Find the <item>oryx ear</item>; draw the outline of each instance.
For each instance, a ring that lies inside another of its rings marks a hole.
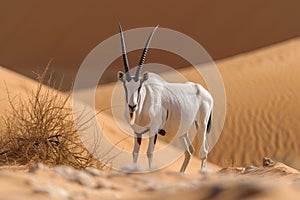
[[[117,80],[124,81],[123,76],[124,78],[124,73],[122,71],[118,71],[117,78],[119,79]]]
[[[143,75],[142,82],[147,81],[149,77],[149,76],[148,72],[147,72],[143,73]]]

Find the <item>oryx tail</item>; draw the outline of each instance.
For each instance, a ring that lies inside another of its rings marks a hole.
[[[212,124],[211,120],[212,112],[211,112],[208,120],[207,127],[207,133],[208,135],[211,129]]]

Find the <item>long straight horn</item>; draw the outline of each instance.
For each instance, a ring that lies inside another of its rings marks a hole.
[[[128,61],[126,50],[124,38],[123,32],[120,22],[119,25],[120,35],[121,39],[122,53],[124,64],[125,71],[126,75],[126,77],[130,77],[130,71]]]
[[[136,71],[135,78],[137,81],[139,78],[140,74],[142,70],[142,69],[145,59],[149,45],[154,33],[156,33],[154,32],[158,29],[159,25],[157,25],[153,30],[148,38],[148,39],[142,53],[142,56],[141,56],[139,64]]]

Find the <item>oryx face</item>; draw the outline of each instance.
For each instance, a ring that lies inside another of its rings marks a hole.
[[[122,82],[125,94],[126,105],[127,105],[129,113],[133,113],[134,112],[138,109],[140,97],[140,92],[144,82],[145,81],[148,79],[148,74],[147,72],[143,74],[143,77],[139,77],[137,78],[134,76],[128,76],[128,79],[124,73],[122,72],[118,72],[118,77],[121,82]]]
[[[141,73],[143,65],[149,45],[150,42],[155,31],[157,30],[158,26],[155,27],[148,38],[148,39],[144,48],[143,51],[142,55],[134,76],[133,77],[130,73],[127,55],[125,45],[123,33],[121,25],[119,24],[120,33],[121,39],[122,53],[124,64],[125,72],[119,72],[118,74],[118,78],[123,84],[125,95],[127,108],[129,112],[130,118],[130,123],[133,124],[135,120],[135,111],[138,109],[140,97],[140,92],[144,82],[148,79],[148,72],[144,73],[141,78]]]

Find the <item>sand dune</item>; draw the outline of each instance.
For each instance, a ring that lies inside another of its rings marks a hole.
[[[298,142],[300,124],[297,122],[300,118],[300,81],[299,76],[300,72],[300,68],[298,56],[300,52],[300,39],[296,39],[275,45],[246,54],[244,54],[217,62],[223,78],[227,95],[227,117],[222,135],[218,145],[211,154],[212,161],[224,166],[229,164],[240,165],[259,163],[261,157],[266,156],[275,157],[279,160],[293,164],[299,168],[300,146]]]
[[[37,86],[37,83],[31,79],[12,71],[2,67],[0,67],[0,80],[1,78],[0,87],[0,91],[1,112],[5,111],[5,109],[8,109],[8,104],[9,106],[8,99],[8,93],[12,99],[13,98],[17,96],[22,96],[30,94]]]
[[[300,68],[298,57],[300,50],[300,38],[291,40],[254,51],[217,61],[218,66],[223,78],[227,95],[227,116],[223,132],[218,143],[209,155],[209,168],[213,168],[218,172],[211,174],[198,174],[200,160],[196,157],[192,158],[186,174],[177,174],[182,158],[165,170],[147,174],[128,174],[112,170],[108,172],[97,172],[79,171],[63,166],[52,169],[40,166],[28,172],[28,168],[11,166],[0,169],[0,197],[14,199],[42,199],[72,199],[77,198],[102,199],[151,199],[155,198],[176,199],[247,199],[297,199],[299,195],[299,171],[291,167],[300,168],[299,160],[300,147],[298,137],[300,108],[299,104],[300,96],[299,92],[300,86],[299,72]],[[12,95],[25,95],[37,86],[35,82],[18,74],[0,67],[0,78],[4,81],[0,84],[2,113],[8,106],[7,100],[6,85]],[[98,119],[114,144],[124,138],[124,134],[117,126],[111,116],[110,110],[99,115]],[[110,106],[110,98],[114,83],[99,86],[96,96],[96,108],[99,109]],[[188,67],[177,70],[189,81],[203,82],[200,77],[195,77],[192,69]],[[125,149],[131,152],[132,140],[130,137],[119,143]],[[261,166],[262,159],[265,155],[281,162],[268,162],[268,166]],[[161,148],[165,145],[164,138],[160,137],[156,148]],[[164,157],[155,154],[158,163]],[[172,77],[173,75],[166,72],[166,76]],[[145,144],[141,151],[145,151]],[[224,167],[221,171],[219,166]]]
[[[299,1],[293,0],[284,1],[279,0],[267,1],[254,0],[250,1],[229,0],[224,1],[193,0],[188,2],[182,1],[161,1],[155,0],[147,1],[142,4],[136,0],[130,2],[124,1],[100,1],[94,0],[86,2],[74,1],[56,1],[42,2],[34,0],[23,2],[17,2],[8,1],[1,4],[2,10],[0,14],[0,65],[5,66],[27,76],[34,77],[30,71],[45,67],[50,59],[54,57],[53,66],[57,76],[64,74],[67,86],[74,77],[79,66],[90,51],[102,41],[114,34],[118,33],[118,20],[122,23],[125,30],[139,27],[152,26],[158,24],[162,27],[173,29],[188,35],[203,45],[214,59],[219,59],[289,39],[300,35],[300,29],[298,25],[299,13]],[[159,61],[172,66],[183,67],[184,62],[179,62],[171,56],[165,56],[161,60],[161,52],[148,57],[147,62]],[[133,55],[132,60],[137,60],[140,55]],[[115,66],[121,66],[121,58]],[[114,80],[116,76],[112,76],[110,81]],[[115,50],[120,54],[120,48]]]
[[[0,68],[0,77],[2,81],[2,84],[0,84],[0,90],[2,91],[0,95],[1,105],[1,109],[0,113],[2,114],[11,109],[8,102],[8,95],[17,102],[18,98],[25,98],[29,95],[36,90],[38,83],[24,76],[4,68]],[[104,113],[97,116],[100,122],[104,119],[105,123],[103,127],[104,130],[109,132],[108,136],[113,144],[119,143],[120,147],[125,150],[131,152],[133,145],[133,139],[124,134],[116,125],[114,120],[110,117],[105,116],[108,115]],[[199,159],[196,158],[191,161],[190,165],[187,170],[187,173],[194,173],[199,171],[201,163]],[[179,170],[183,161],[183,156],[172,165],[167,168],[174,172],[180,171]],[[164,147],[166,145],[161,139],[157,143],[157,149]],[[218,170],[219,167],[208,162],[208,166],[212,169]],[[145,140],[142,147],[141,152],[146,152],[146,148],[147,140]],[[160,163],[165,157],[157,157],[155,158],[157,163]],[[142,162],[141,165],[145,166],[147,164]],[[62,92],[61,95],[65,95]],[[130,160],[131,163],[131,157]]]
[[[209,200],[270,199],[274,200],[289,199],[299,199],[300,170],[300,122],[300,61],[300,27],[298,23],[300,2],[295,0],[281,1],[240,1],[236,0],[220,1],[196,0],[188,1],[130,1],[100,1],[94,0],[86,2],[77,1],[52,1],[45,2],[30,0],[17,2],[12,1],[2,2],[0,16],[0,67],[0,100],[0,118],[9,107],[8,94],[12,98],[24,98],[37,88],[33,71],[41,71],[53,57],[51,67],[54,71],[54,78],[65,77],[64,87],[68,88],[80,65],[89,52],[99,43],[118,32],[118,20],[122,23],[124,30],[160,24],[161,27],[173,29],[188,35],[204,46],[208,52],[216,62],[222,76],[227,96],[227,114],[223,132],[218,142],[208,156],[208,168],[213,169],[212,173],[203,174],[198,172],[201,164],[196,154],[192,158],[185,174],[177,174],[183,160],[183,156],[162,170],[144,174],[127,173],[111,169],[103,171],[93,168],[76,170],[68,166],[58,166],[51,168],[38,164],[31,166],[0,166],[0,199],[69,199],[73,200],[88,199],[201,199]],[[95,109],[100,110],[109,108],[97,115],[97,121],[111,143],[128,152],[126,163],[132,161],[131,154],[134,138],[125,134],[112,117],[111,100],[116,78],[116,72],[122,69],[122,61],[119,57],[109,67],[100,81],[95,96]],[[167,52],[150,49],[146,63],[161,63],[173,67],[187,80],[206,85],[186,60]],[[156,153],[154,157],[154,167],[158,166],[179,150],[175,147],[171,146],[168,155]],[[156,147],[156,152],[166,147],[168,138],[159,135]],[[129,63],[133,66],[140,56],[140,51],[129,52]],[[165,71],[160,74],[170,82],[176,77],[174,72]],[[147,160],[145,155],[139,159],[139,166],[147,166]],[[142,140],[141,154],[147,151],[147,139]],[[112,158],[111,162],[117,162],[120,156]],[[103,153],[103,146],[98,146],[99,152]],[[201,146],[194,142],[198,151]],[[118,54],[120,49],[111,49]],[[87,92],[90,88],[85,88],[81,92]],[[274,161],[265,157],[271,157]]]
[[[218,61],[217,64],[222,75],[224,82],[227,95],[227,116],[223,132],[218,143],[210,154],[208,159],[213,163],[224,167],[229,166],[243,166],[260,163],[263,156],[269,156],[281,161],[285,162],[295,167],[299,167],[299,160],[300,146],[297,139],[299,126],[299,94],[300,84],[298,76],[299,72],[298,55],[300,51],[300,39],[295,39],[258,50],[250,53],[244,54]],[[2,84],[1,85],[1,98],[2,112],[7,106],[7,96],[5,83],[8,87],[11,94],[24,94],[36,86],[35,82],[9,70],[2,68],[1,73]],[[106,97],[110,97],[114,83],[106,85],[101,85],[96,95],[97,108],[110,107],[110,100]],[[191,69],[187,68],[179,70],[181,74],[191,81],[198,81],[203,82],[198,77],[194,77]],[[105,118],[111,122],[107,124],[114,124],[107,112],[103,115],[106,117],[100,116],[100,121]],[[114,133],[119,131],[119,129],[110,127],[106,124],[105,128]],[[132,141],[128,138],[128,145],[124,145],[129,150],[131,150]],[[121,137],[115,137],[112,141],[117,142]],[[198,167],[200,162],[195,158],[197,165]],[[163,140],[163,136],[158,139]]]
[[[130,174],[114,171],[104,172],[93,169],[78,171],[66,166],[60,166],[50,169],[41,165],[34,166],[30,169],[18,166],[3,167],[0,171],[0,197],[14,199],[131,199],[154,199],[158,198],[171,199],[261,199],[297,199],[299,195],[299,171],[284,164],[267,160],[263,161],[265,166],[261,166],[261,162],[264,155],[277,157],[284,160],[284,154],[295,155],[299,152],[297,140],[297,121],[299,113],[299,97],[298,92],[300,83],[297,77],[299,71],[297,56],[300,50],[300,39],[296,39],[250,53],[219,61],[218,65],[223,77],[228,98],[227,117],[222,137],[209,156],[211,162],[227,167],[222,169],[216,165],[208,164],[209,168],[215,169],[217,173],[207,174],[197,173],[201,162],[195,156],[188,167],[186,174],[177,174],[182,158],[166,169],[156,172],[145,174]],[[25,95],[36,87],[36,83],[6,69],[1,68],[1,78],[13,94]],[[105,121],[104,128],[109,134],[112,141],[117,142],[125,136],[114,123],[109,110],[98,116],[100,122]],[[102,85],[96,96],[97,108],[110,105],[110,100],[106,100],[111,94],[114,84]],[[193,70],[186,68],[179,70],[187,79],[194,81],[201,80],[193,75]],[[123,148],[131,150],[132,146],[132,138],[128,138],[120,143]],[[3,83],[1,96],[4,111],[6,105],[6,89]],[[157,147],[160,148],[165,145],[164,138],[160,136]],[[295,157],[291,157],[293,162],[285,162],[297,166]],[[165,159],[157,154],[154,159]],[[260,167],[246,167],[246,165],[255,165]],[[144,145],[141,151],[146,151]]]
[[[218,67],[222,75],[227,95],[227,114],[224,129],[219,141],[209,156],[211,162],[221,166],[244,166],[252,164],[260,164],[262,156],[269,156],[290,164],[296,167],[300,167],[300,148],[298,136],[300,113],[300,97],[299,93],[300,87],[300,81],[299,77],[300,69],[298,57],[300,50],[300,39],[294,39],[245,54],[217,61]],[[99,86],[96,95],[96,107],[100,109],[110,107],[111,103],[110,97],[112,93],[115,83]],[[178,70],[184,77],[191,81],[203,83],[202,77],[196,77],[192,68],[184,68]],[[172,72],[162,74],[166,77],[172,77]],[[110,110],[107,110],[105,115],[108,119],[111,114]]]

